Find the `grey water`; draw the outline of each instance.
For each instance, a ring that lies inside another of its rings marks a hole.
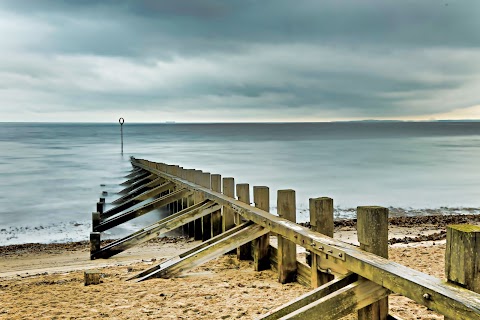
[[[124,154],[120,153],[120,128],[119,124],[17,123],[0,123],[0,245],[39,242],[43,243],[87,240],[91,226],[91,214],[103,190],[108,192],[107,203],[113,201],[131,167],[129,156],[193,168],[236,178],[237,183],[269,186],[271,191],[271,211],[275,213],[276,193],[279,189],[296,189],[297,221],[308,221],[308,198],[326,196],[334,198],[336,217],[354,217],[356,205],[379,205],[389,207],[392,214],[418,215],[423,214],[478,213],[480,204],[480,122],[341,122],[334,123],[191,124],[124,124]],[[153,212],[106,233],[106,237],[116,237],[127,234],[159,219],[163,212]]]

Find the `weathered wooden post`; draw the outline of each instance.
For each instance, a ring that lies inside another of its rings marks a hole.
[[[253,241],[253,251],[254,271],[260,271],[270,269],[269,252],[269,245],[270,235],[268,232],[267,234],[258,238]],[[253,189],[254,202],[256,207],[269,213],[270,206],[269,195],[269,188],[265,186],[254,186]]]
[[[468,225],[449,225],[447,228],[447,237],[445,257],[445,274],[448,281],[475,292],[480,293],[480,226]],[[428,293],[423,297],[428,298]],[[455,319],[450,317],[444,319]]]
[[[96,270],[87,270],[85,271],[84,272],[84,285],[86,286],[91,285],[95,285],[100,284],[101,280],[100,281],[101,275],[100,271]]]
[[[334,212],[333,199],[325,197],[318,198],[310,198],[309,200],[310,222],[312,230],[333,238],[334,232],[334,224],[333,220]],[[318,287],[334,279],[333,275],[322,272],[318,270],[320,259],[326,259],[327,255],[319,256],[320,255],[311,254],[311,286],[314,288]]]
[[[208,214],[202,217],[202,240],[205,241],[211,238],[212,236],[212,229],[211,214]],[[211,174],[207,172],[203,172],[202,174],[200,186],[210,189],[211,189]]]
[[[194,239],[197,240],[202,240],[202,220],[203,219],[199,218],[194,221]],[[200,170],[195,170],[194,177],[194,183],[200,185],[201,185],[202,177],[202,171]],[[202,195],[197,192],[195,192],[194,198],[194,202],[197,203],[202,202],[204,199]]]
[[[90,253],[91,255],[96,252],[100,250],[101,240],[101,233],[99,232],[91,232],[90,235]],[[92,258],[91,258],[92,260],[94,259]]]
[[[195,180],[195,170],[193,169],[187,169],[186,172],[185,177],[186,175],[186,180],[190,182],[194,182]],[[194,237],[195,235],[195,221],[191,221],[188,225],[188,236],[190,237]],[[187,198],[187,206],[192,206],[194,203],[194,197],[195,196],[191,195]]]
[[[221,210],[219,210],[213,213],[212,214],[212,236],[214,237],[222,233],[222,214]],[[222,179],[220,174],[212,174],[211,177],[211,187],[213,191],[221,193],[221,183]]]
[[[295,281],[297,268],[296,261],[296,244],[278,235],[278,278],[280,283],[282,284]],[[277,195],[277,212],[280,217],[296,223],[296,204],[295,191],[290,189],[285,190],[278,190]]]
[[[242,184],[236,184],[236,191],[238,200],[247,204],[250,204],[249,184],[246,183]],[[237,248],[237,258],[240,260],[252,260],[251,243],[246,244],[241,246]],[[239,225],[243,222],[241,217],[237,212],[235,215],[235,225]]]
[[[234,227],[235,223],[234,217],[235,217],[234,213],[231,208],[227,207],[228,206],[223,206],[222,211],[223,209],[222,231],[224,232]],[[229,197],[234,198],[235,196],[235,185],[234,178],[230,177],[226,177],[224,178],[223,179],[223,194]]]
[[[388,258],[388,209],[383,207],[375,206],[359,206],[357,209],[357,234],[360,245],[360,249],[373,253],[384,258]],[[387,297],[364,308],[358,310],[358,320],[385,320],[388,316],[388,297]]]

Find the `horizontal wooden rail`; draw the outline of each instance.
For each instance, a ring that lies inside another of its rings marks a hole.
[[[400,294],[447,316],[457,319],[480,319],[480,294],[446,283],[439,279],[370,253],[364,251],[354,246],[310,230],[297,224],[273,215],[269,213],[224,195],[149,166],[147,161],[132,158],[132,165],[146,170],[175,183],[181,187],[200,193],[206,199],[210,199],[220,205],[228,207],[245,218],[309,250],[315,254],[322,255],[326,254],[335,259],[331,266],[332,270],[341,273],[348,270],[374,282],[393,292]]]
[[[108,258],[124,251],[134,246],[158,237],[162,234],[173,230],[184,224],[211,213],[219,209],[220,207],[210,200],[206,200],[202,203],[200,203],[178,212],[163,219],[128,236],[111,243],[100,250],[91,254],[91,259],[104,258]]]
[[[189,196],[193,192],[187,189],[181,189],[165,196],[152,201],[136,209],[115,216],[107,220],[103,221],[92,229],[96,232],[101,232],[112,228],[130,220],[134,218],[139,217],[153,210],[167,205],[168,204]]]

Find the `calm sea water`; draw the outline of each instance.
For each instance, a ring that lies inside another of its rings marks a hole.
[[[0,123],[0,245],[33,242],[56,242],[86,240],[89,234],[91,214],[103,190],[109,192],[107,203],[118,197],[115,193],[124,188],[119,185],[131,168],[129,156],[174,164],[235,177],[237,183],[270,186],[272,210],[275,213],[276,189],[296,189],[298,222],[308,220],[308,198],[326,196],[334,198],[337,217],[353,217],[357,205],[378,205],[390,207],[392,214],[475,213],[480,205],[480,123],[455,122],[437,123],[361,123],[231,124],[124,124],[125,147],[124,154],[120,154],[120,128],[118,124],[68,124]],[[115,237],[129,233],[160,218],[163,212],[153,212],[108,232],[107,236]]]

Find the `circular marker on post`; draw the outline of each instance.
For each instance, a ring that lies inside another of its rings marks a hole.
[[[119,123],[121,127],[121,152],[123,155],[123,125],[125,121],[123,117],[122,117],[120,118],[119,119]]]

